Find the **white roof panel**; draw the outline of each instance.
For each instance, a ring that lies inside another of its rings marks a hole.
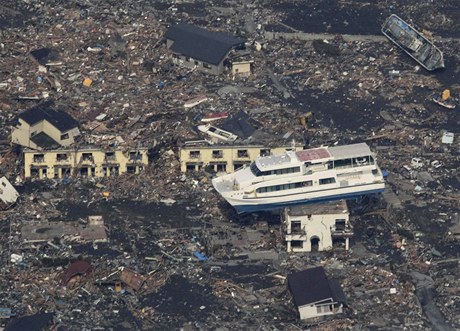
[[[359,144],[355,144],[339,146],[329,147],[329,153],[336,159],[341,159],[349,157],[359,157],[364,156],[371,155],[372,153],[369,147],[366,143],[357,143]]]

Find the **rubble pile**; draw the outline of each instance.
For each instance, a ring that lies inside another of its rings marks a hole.
[[[0,177],[6,176],[18,192],[17,201],[0,211],[0,278],[3,294],[0,298],[0,326],[12,331],[17,324],[88,330],[240,329],[333,330],[396,329],[460,329],[458,272],[460,259],[459,191],[460,187],[459,102],[460,29],[450,2],[380,1],[371,4],[358,1],[311,1],[307,4],[288,2],[157,2],[145,1],[39,2],[5,0],[0,7]],[[242,112],[249,117],[243,124],[254,127],[254,134],[236,139],[237,144],[257,144],[269,147],[301,142],[305,147],[330,146],[366,142],[377,154],[380,167],[386,171],[385,193],[348,202],[354,231],[349,250],[292,254],[287,252],[280,213],[239,214],[216,193],[210,180],[217,174],[206,167],[182,173],[178,148],[190,140],[219,145],[196,127],[209,115],[226,113],[211,124],[219,127]],[[25,178],[23,148],[10,141],[19,114],[47,100],[79,121],[80,134],[74,148],[90,145],[106,150],[122,146],[149,148],[149,164],[139,172],[97,177],[74,174],[60,178]],[[194,68],[173,65],[174,56],[162,36],[175,22],[186,22],[214,31],[225,32],[245,39],[245,49],[238,56],[251,59],[250,74],[233,74],[229,66],[222,75],[211,75]],[[287,274],[315,266],[323,266],[327,274],[338,279],[347,298],[343,313],[301,322],[288,289]],[[432,36],[445,55],[446,69],[428,73],[379,34],[382,21],[394,11]],[[433,95],[449,88],[455,110],[433,102]]]

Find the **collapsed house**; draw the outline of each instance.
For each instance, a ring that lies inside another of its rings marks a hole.
[[[323,266],[313,268],[297,272],[288,275],[288,283],[289,289],[293,297],[295,305],[299,313],[300,319],[308,319],[341,313],[343,312],[343,306],[346,301],[345,296],[341,287],[337,280],[327,278]]]

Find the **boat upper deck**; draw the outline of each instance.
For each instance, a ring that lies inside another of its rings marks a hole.
[[[359,143],[357,144],[347,145],[331,147],[329,148],[329,152],[331,155],[335,160],[348,158],[368,156],[373,154],[369,147],[366,143]]]

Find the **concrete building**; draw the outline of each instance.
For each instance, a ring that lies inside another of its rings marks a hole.
[[[312,252],[328,250],[335,248],[342,247],[349,250],[349,238],[353,235],[353,231],[349,221],[349,211],[345,200],[339,200],[316,204],[299,205],[285,208],[282,215],[288,252]]]
[[[98,148],[87,148],[38,151],[28,150],[24,151],[24,159],[25,177],[44,178],[62,178],[68,176],[103,177],[111,176],[126,173],[138,173],[144,169],[148,164],[147,148],[102,150]]]
[[[296,151],[304,149],[301,145],[289,146],[267,147],[263,145],[214,145],[191,144],[183,146],[179,150],[179,155],[182,172],[202,170],[206,167],[211,167],[213,171],[230,173],[240,168],[245,165],[248,165],[259,157],[264,156],[281,154],[289,150],[294,150]]]
[[[11,184],[5,176],[4,176],[0,178],[0,209],[4,210],[10,208],[17,200],[19,196],[19,194],[16,190]]]
[[[51,102],[45,102],[20,114],[17,119],[17,123],[12,130],[12,143],[18,144],[30,148],[39,150],[49,148],[56,148],[60,146],[68,146],[74,143],[76,136],[80,134],[78,127],[78,122],[65,112],[51,109]]]
[[[232,49],[244,48],[244,40],[221,32],[211,32],[195,26],[184,23],[179,23],[170,27],[166,32],[164,36],[167,47],[173,54],[173,63],[177,65],[192,69],[195,68],[203,72],[217,75],[223,73],[225,68],[224,63]]]
[[[322,266],[313,268],[293,273],[288,276],[288,286],[294,300],[295,305],[299,313],[300,319],[307,319],[316,318],[328,315],[338,314],[343,312],[343,305],[347,301],[340,285],[337,280],[327,278]]]

